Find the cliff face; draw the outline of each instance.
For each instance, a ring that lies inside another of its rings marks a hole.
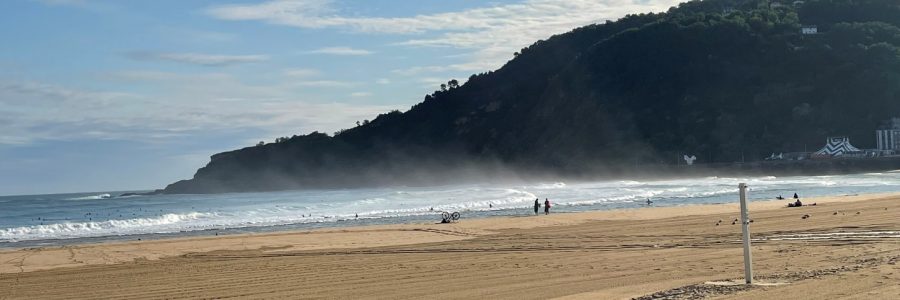
[[[274,143],[217,154],[189,180],[176,182],[165,189],[166,193],[199,193],[307,188],[353,187],[392,184],[429,184],[461,179],[476,180],[502,176],[586,176],[645,170],[675,162],[675,157],[684,153],[696,154],[702,162],[729,162],[764,157],[773,152],[788,152],[816,148],[830,135],[849,135],[859,147],[874,145],[874,130],[881,121],[900,114],[900,4],[892,0],[810,0],[799,6],[787,3],[771,9],[769,0],[708,0],[685,3],[663,14],[631,15],[617,21],[583,27],[528,46],[499,70],[471,76],[462,87],[450,82],[447,90],[436,91],[407,111],[384,113],[368,123],[330,136],[320,133],[298,136]],[[817,25],[818,35],[800,34],[803,25]]]

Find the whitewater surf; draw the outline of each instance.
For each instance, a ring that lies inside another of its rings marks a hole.
[[[20,247],[35,244],[63,244],[95,239],[131,239],[137,236],[143,237],[221,233],[271,231],[293,229],[432,221],[439,221],[441,211],[461,212],[464,219],[493,216],[528,215],[535,199],[551,199],[554,212],[567,212],[641,207],[651,198],[654,206],[668,206],[735,202],[738,182],[747,182],[750,186],[752,199],[773,199],[798,193],[803,197],[892,192],[900,192],[900,172],[886,172],[849,175],[823,176],[725,178],[717,177],[649,181],[631,180],[592,182],[549,182],[526,184],[457,185],[434,187],[401,187],[364,189],[296,191],[207,195],[168,195],[113,197],[121,193],[104,192],[77,194],[17,196],[0,197],[0,247]]]

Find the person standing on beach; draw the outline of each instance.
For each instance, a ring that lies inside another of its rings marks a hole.
[[[538,215],[539,210],[541,203],[540,205],[539,199],[535,199],[534,206],[534,211],[535,215]]]
[[[544,209],[545,215],[548,215],[551,206],[550,202],[548,198],[545,198]]]

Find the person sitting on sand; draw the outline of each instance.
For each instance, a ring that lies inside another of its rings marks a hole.
[[[798,198],[794,203],[794,207],[801,207],[803,205],[801,201]]]
[[[540,205],[539,199],[536,199],[534,203],[534,211],[535,215],[538,215],[539,210],[541,203]]]
[[[545,198],[544,209],[545,215],[548,215],[551,206],[550,202],[548,198]]]

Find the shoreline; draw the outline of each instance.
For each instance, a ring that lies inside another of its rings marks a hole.
[[[739,215],[738,203],[640,208],[531,216],[472,219],[450,224],[400,224],[269,233],[79,245],[0,251],[0,290],[4,299],[64,298],[69,299],[121,298],[142,299],[173,298],[422,298],[426,297],[520,299],[648,299],[669,296],[673,299],[715,298],[722,299],[806,298],[827,299],[859,295],[871,298],[897,298],[900,294],[900,275],[896,266],[900,258],[900,192],[809,198],[803,208],[786,208],[787,200],[751,201],[754,270],[760,286],[709,284],[742,279],[741,226],[729,223]]]
[[[515,186],[469,185],[455,185],[438,188],[335,191],[325,193],[296,191],[280,193],[232,194],[217,196],[173,196],[167,195],[118,200],[98,200],[96,193],[50,197],[23,197],[1,200],[0,206],[10,208],[0,214],[5,221],[0,232],[0,249],[14,249],[143,240],[151,240],[251,233],[263,233],[390,224],[426,223],[441,219],[436,214],[441,211],[460,211],[465,220],[499,216],[530,215],[529,197],[555,198],[554,212],[581,212],[641,207],[645,197],[652,197],[656,206],[675,206],[732,202],[739,178],[706,177],[665,181],[561,182]],[[883,193],[900,192],[900,173],[869,173],[848,176],[792,177],[765,176],[745,179],[755,187],[750,194],[751,200],[770,200],[783,193],[798,192],[805,197],[812,197],[867,193]],[[30,201],[44,201],[50,209],[28,209]],[[253,199],[252,204],[244,205],[241,199]]]
[[[177,236],[165,236],[158,238],[131,240],[112,240],[44,246],[0,248],[0,274],[16,271],[44,270],[64,267],[129,262],[140,259],[154,260],[202,251],[220,251],[274,248],[299,251],[329,249],[347,249],[386,246],[411,245],[424,243],[460,240],[465,238],[447,236],[437,237],[417,233],[441,230],[448,227],[453,230],[466,232],[468,238],[485,235],[502,230],[583,224],[595,220],[642,220],[727,213],[732,212],[738,215],[739,203],[705,204],[692,204],[652,207],[643,206],[631,208],[577,212],[559,212],[548,215],[516,215],[486,216],[462,220],[451,224],[413,222],[393,224],[361,225],[307,229],[211,235],[215,230],[199,231],[197,235]],[[134,255],[126,255],[110,260],[87,259],[75,264],[56,263],[57,259],[51,259],[52,263],[29,266],[12,266],[9,257],[21,252],[36,251],[45,256],[54,256],[62,252],[69,253],[78,249],[92,251],[103,249],[114,252],[134,252]],[[832,203],[851,202],[894,197],[900,197],[900,192],[816,197],[805,199],[808,203],[828,202]],[[779,200],[756,200],[749,203],[751,214],[755,211],[782,208],[792,199]],[[393,232],[404,237],[379,242],[365,241],[358,236],[371,232]],[[351,242],[303,243],[311,236],[322,236],[342,235]]]
[[[105,235],[38,239],[28,239],[14,242],[10,241],[0,242],[0,252],[12,250],[117,243],[137,241],[156,241],[160,240],[200,238],[212,236],[225,236],[255,234],[274,234],[286,232],[298,232],[333,229],[337,230],[357,227],[424,224],[440,220],[440,212],[436,210],[429,213],[382,217],[342,218],[327,217],[320,221],[266,225],[251,225],[232,227],[210,227],[199,229],[190,228],[173,231]],[[555,205],[554,212],[566,214],[573,213],[613,211],[648,208],[642,201],[629,201],[625,202],[591,202],[592,204]],[[531,216],[531,207],[503,207],[495,209],[462,210],[463,219],[467,221],[495,218],[526,217]],[[679,197],[665,198],[656,198],[653,208],[723,204],[724,199],[719,198],[712,201],[696,200],[705,198],[704,196],[684,198]],[[809,199],[824,197],[840,197],[850,195],[858,195],[861,189],[845,191],[837,190],[830,193],[814,193]],[[750,202],[776,201],[772,198],[764,197],[754,199],[751,193]],[[876,194],[900,193],[900,191],[884,190],[871,193]]]

